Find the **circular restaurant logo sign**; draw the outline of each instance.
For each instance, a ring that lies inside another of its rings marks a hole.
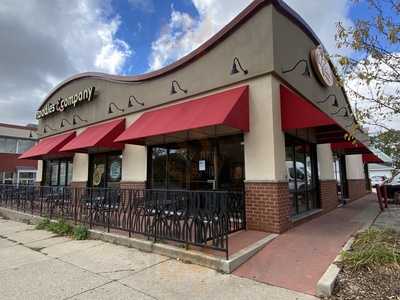
[[[311,50],[311,59],[313,67],[317,75],[317,76],[322,84],[327,87],[331,87],[334,83],[335,78],[332,70],[328,60],[325,55],[325,51],[321,45],[319,45]]]

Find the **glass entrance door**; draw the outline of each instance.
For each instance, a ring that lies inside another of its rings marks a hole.
[[[288,180],[289,196],[292,203],[292,215],[299,215],[308,211],[315,209],[319,207],[318,187],[316,147],[315,144],[308,143],[304,141],[286,135],[286,164]]]
[[[215,143],[210,140],[202,140],[191,143],[189,152],[190,158],[190,190],[215,190],[217,187],[217,180],[215,172],[217,162],[216,159],[216,150]]]

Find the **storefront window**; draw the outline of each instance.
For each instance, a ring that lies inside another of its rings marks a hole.
[[[215,189],[224,190],[239,190],[243,189],[244,171],[243,135],[226,137],[215,139],[198,140],[177,144],[149,147],[149,160],[148,181],[151,188],[158,189],[178,189],[201,190],[211,190]]]
[[[72,160],[61,159],[59,160],[48,160],[44,162],[44,166],[43,170],[44,174],[44,185],[49,186],[66,186],[70,185],[72,177]]]
[[[23,185],[33,185],[35,181],[36,173],[36,171],[18,171],[18,184]]]
[[[153,147],[151,153],[151,162],[152,178],[151,184],[154,189],[161,189],[166,188],[166,169],[167,157],[168,149],[164,148],[157,147]]]
[[[91,187],[118,187],[121,179],[121,173],[122,157],[121,153],[102,153],[100,154],[92,154],[90,157],[90,178],[89,183]]]
[[[19,139],[18,142],[17,153],[20,154],[25,152],[31,148],[35,145],[35,141],[31,140],[25,140]]]
[[[13,184],[14,182],[14,173],[12,172],[4,172],[3,176],[4,176],[3,182],[5,183],[3,184]]]
[[[0,137],[0,153],[13,153],[13,154],[17,153],[17,139],[13,138],[10,138]]]
[[[290,200],[292,204],[292,215],[297,215],[319,207],[318,206],[317,164],[315,145],[304,142],[287,136],[286,141],[286,164],[288,180]]]

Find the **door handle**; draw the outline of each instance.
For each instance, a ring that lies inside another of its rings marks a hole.
[[[207,183],[212,183],[213,187],[213,190],[217,189],[216,188],[216,180],[207,180]]]

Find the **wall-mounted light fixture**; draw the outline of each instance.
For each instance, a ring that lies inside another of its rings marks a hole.
[[[233,61],[233,63],[231,71],[231,73],[229,74],[233,75],[239,73],[239,71],[237,67],[239,66],[240,70],[246,75],[248,74],[248,70],[243,68],[238,58],[239,57],[235,57]]]
[[[46,124],[47,125],[44,125],[43,132],[45,135],[48,131],[47,130],[47,128],[50,130],[55,131],[57,130],[53,128]]]
[[[134,95],[132,95],[129,97],[128,104],[128,108],[133,107],[133,102],[134,102],[142,106],[144,106],[144,102],[142,102],[138,101]]]
[[[176,87],[181,91],[185,93],[189,92],[185,89],[182,89],[178,82],[175,80],[174,79],[171,83],[171,94],[176,94],[177,92]]]
[[[301,59],[291,68],[286,70],[282,70],[283,75],[284,74],[294,71],[300,64],[304,64],[305,66],[304,72],[301,74],[304,76],[310,77],[311,74],[310,73],[309,64],[307,59]]]
[[[76,117],[77,118],[82,122],[83,122],[87,123],[88,121],[84,119],[81,118],[78,114],[74,114],[73,116],[73,120],[72,124],[75,125],[77,125]]]
[[[65,124],[65,122],[70,125],[72,126],[71,122],[70,122],[66,119],[62,119],[60,124],[60,128],[66,127],[65,126],[64,122]]]
[[[117,106],[117,104],[113,102],[112,101],[109,105],[108,110],[108,114],[112,114],[114,111],[113,112],[112,107],[116,108],[118,111],[123,112],[124,112],[124,109],[121,108]]]
[[[332,106],[337,107],[339,106],[338,101],[336,95],[332,94],[329,95],[324,99],[320,101],[317,101],[318,104],[324,103],[328,101],[331,98],[333,98],[333,101]]]
[[[348,111],[346,107],[343,107],[339,109],[335,112],[331,114],[333,115],[337,115],[342,111],[344,111],[344,113],[343,117],[347,117],[349,116]]]

